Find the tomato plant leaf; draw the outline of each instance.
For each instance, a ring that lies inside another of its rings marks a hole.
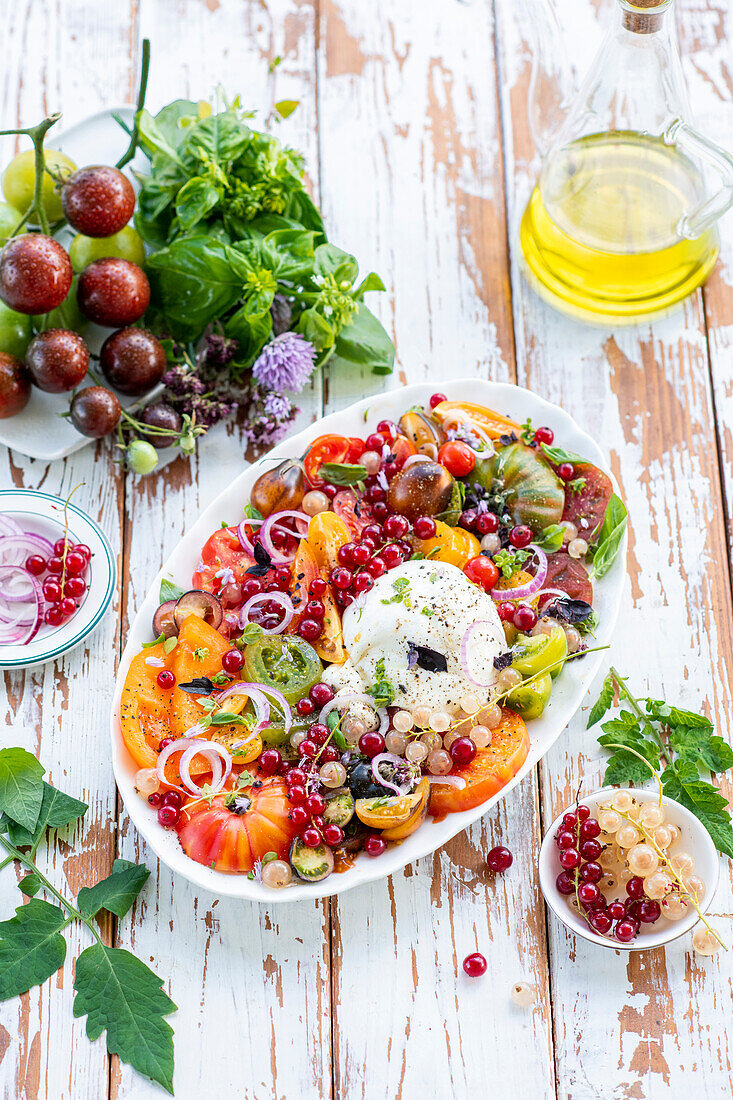
[[[688,761],[683,760],[674,762],[666,768],[662,775],[663,793],[678,802],[692,812],[702,823],[710,835],[718,850],[733,858],[733,832],[727,799],[715,786],[700,779],[695,765]]]
[[[0,750],[0,810],[10,819],[30,831],[34,830],[38,821],[43,799],[44,787],[43,777],[45,770],[38,760],[30,753],[18,746]]]
[[[177,1007],[162,989],[162,981],[147,966],[128,951],[97,943],[84,950],[77,960],[74,985],[75,990],[74,1013],[76,1017],[87,1016],[86,1031],[89,1038],[95,1041],[105,1030],[107,1048],[142,1074],[155,1080],[172,1095],[173,1053],[173,1030],[164,1017],[175,1011]]]
[[[15,917],[0,923],[0,1001],[19,995],[47,979],[63,965],[66,954],[66,941],[60,933],[66,922],[65,915],[60,907],[39,899],[33,899],[17,908]]]
[[[612,705],[615,691],[614,679],[612,673],[608,673],[605,678],[598,698],[591,709],[588,719],[586,728],[589,728],[598,723],[605,715]]]
[[[101,909],[105,909],[120,918],[124,916],[132,906],[150,873],[146,867],[123,859],[115,859],[111,875],[90,887],[83,887],[79,892],[77,899],[77,906],[84,916],[89,917],[95,916]]]
[[[35,828],[29,830],[11,821],[8,826],[9,839],[17,847],[33,846],[38,841],[47,828],[61,828],[76,821],[85,814],[88,808],[87,804],[57,789],[44,781],[41,806]]]

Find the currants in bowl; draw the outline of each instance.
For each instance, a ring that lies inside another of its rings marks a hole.
[[[61,304],[66,297],[71,285],[73,271],[69,257],[65,250],[55,239],[39,233],[28,233],[12,238],[0,254],[0,297],[11,309],[24,314],[41,314],[49,312]]]
[[[70,405],[70,419],[75,428],[82,434],[91,438],[101,438],[111,433],[119,422],[122,410],[118,399],[112,391],[103,386],[88,386],[76,393]]]
[[[34,384],[44,392],[55,393],[70,391],[80,384],[86,375],[89,365],[89,350],[83,338],[73,331],[59,328],[52,328],[38,334],[32,341],[26,353],[26,363]]]
[[[100,366],[108,382],[116,389],[129,396],[141,396],[149,392],[160,380],[165,372],[167,363],[165,351],[159,340],[149,330],[133,327],[126,327],[112,334],[105,340],[100,353]]]
[[[129,221],[134,211],[135,195],[132,185],[125,175],[115,167],[97,165],[81,168],[71,175],[62,187],[61,198],[64,214],[72,227],[86,236],[96,238],[112,236],[121,230]]]
[[[147,309],[150,299],[150,288],[146,275],[137,264],[120,258],[108,257],[94,261],[87,266],[80,276],[77,293],[79,307],[86,318],[100,325],[108,327],[119,327],[129,325],[140,319]]]

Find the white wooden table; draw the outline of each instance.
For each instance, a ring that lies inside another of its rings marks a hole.
[[[152,39],[151,109],[178,95],[207,98],[217,83],[264,112],[279,98],[301,101],[281,131],[305,156],[332,238],[382,274],[389,291],[376,305],[397,343],[399,365],[390,379],[326,371],[302,404],[304,421],[344,406],[357,396],[424,378],[471,374],[524,384],[567,409],[601,441],[629,506],[632,521],[627,592],[611,658],[643,688],[710,713],[727,736],[731,719],[731,606],[726,507],[733,495],[733,222],[724,222],[722,259],[707,288],[669,318],[634,328],[589,327],[565,320],[537,300],[517,268],[516,226],[537,168],[525,114],[530,54],[514,0],[72,0],[17,0],[0,4],[0,119],[4,126],[33,123],[57,108],[69,124],[102,107],[132,100],[141,37]],[[84,480],[78,500],[100,521],[120,555],[121,587],[116,610],[86,645],[56,665],[3,677],[8,705],[3,744],[24,742],[40,754],[54,782],[90,803],[86,830],[48,855],[52,875],[75,891],[120,855],[147,863],[154,873],[130,918],[103,926],[106,936],[154,964],[176,1003],[176,1096],[287,1100],[358,1097],[628,1100],[731,1096],[731,955],[694,957],[687,938],[645,955],[603,951],[574,938],[547,915],[538,890],[536,860],[543,825],[570,799],[580,778],[593,787],[603,768],[582,711],[538,770],[469,832],[399,875],[333,901],[270,908],[202,895],[158,865],[128,821],[116,795],[109,758],[108,714],[116,661],[128,623],[162,561],[225,476],[242,469],[242,442],[232,426],[212,434],[190,465],[180,460],[146,481],[122,475],[104,443],[51,466],[0,453],[0,484],[44,488],[62,495]],[[85,1038],[83,1020],[72,1020],[72,967],[60,979],[0,1007],[0,1082],[5,1100],[137,1100],[163,1094]],[[678,0],[678,15],[693,105],[701,128],[733,149],[733,6],[726,0]],[[578,0],[561,4],[572,58],[588,62],[614,0]],[[501,840],[515,853],[512,871],[495,881],[484,872],[484,853]],[[733,933],[730,868],[726,866],[712,912],[730,940]],[[489,959],[489,975],[471,983],[461,972],[462,957],[477,948]],[[510,985],[523,978],[537,985],[536,1007],[520,1010],[510,1001]],[[3,918],[17,902],[10,869],[0,881]],[[4,138],[2,164],[15,151]]]

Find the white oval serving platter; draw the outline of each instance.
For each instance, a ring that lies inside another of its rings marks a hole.
[[[154,810],[135,792],[134,781],[137,767],[125,749],[119,726],[119,703],[129,664],[144,642],[151,641],[151,619],[157,607],[160,584],[163,577],[188,587],[206,538],[223,522],[238,523],[252,486],[263,469],[261,458],[229,484],[201,514],[155,579],[131,627],[119,668],[111,718],[113,764],[117,783],[131,819],[158,857],[172,870],[211,893],[270,903],[312,899],[335,895],[359,885],[388,876],[418,858],[430,854],[481,817],[519,783],[551,747],[576,712],[605,655],[596,652],[581,660],[569,662],[554,684],[551,700],[542,716],[529,725],[531,748],[523,767],[497,795],[473,810],[446,816],[440,823],[429,818],[414,834],[376,859],[360,854],[353,868],[313,884],[297,883],[283,890],[270,890],[257,881],[212,870],[189,859],[179,845],[176,834],[159,826]],[[547,424],[554,430],[557,443],[607,470],[607,463],[597,443],[577,426],[566,412],[525,389],[508,384],[466,378],[408,386],[370,397],[325,417],[296,436],[288,438],[265,456],[269,469],[273,460],[301,455],[315,437],[328,432],[363,436],[367,422],[370,426],[384,418],[397,420],[410,405],[426,405],[432,392],[441,391],[450,399],[473,401],[509,415],[520,422],[530,417],[535,425]],[[605,577],[595,583],[594,605],[601,617],[595,643],[601,646],[610,640],[619,609],[625,578],[626,539],[618,557]]]

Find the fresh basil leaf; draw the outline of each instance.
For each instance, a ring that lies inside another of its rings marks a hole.
[[[274,109],[282,119],[287,119],[296,110],[299,105],[299,101],[293,100],[282,100],[274,103]]]
[[[359,286],[354,289],[353,295],[355,299],[361,300],[365,293],[373,291],[383,292],[386,289],[382,280],[376,273],[371,272],[363,279]]]
[[[171,581],[165,578],[161,581],[159,597],[160,604],[172,599],[177,600],[184,594],[186,590],[176,585]]]
[[[263,519],[262,513],[254,506],[248,503],[244,506],[243,513],[245,519],[255,519],[259,520]]]
[[[574,463],[575,462],[585,462],[586,460],[576,453],[568,451],[559,446],[544,444],[540,445],[542,451],[549,461],[555,465],[559,465],[566,462]]]
[[[181,226],[184,230],[189,230],[195,226],[213,210],[219,202],[221,197],[218,189],[207,179],[200,177],[194,177],[186,182],[177,193],[175,206],[178,219]]]
[[[86,1034],[93,1042],[106,1030],[107,1049],[142,1074],[156,1081],[172,1094],[173,1054],[173,1030],[164,1018],[178,1007],[162,990],[162,980],[129,951],[96,943],[83,951],[76,963],[74,986],[75,992],[74,1017],[86,1016]]]
[[[323,463],[320,468],[319,474],[327,481],[335,485],[344,486],[353,486],[364,480],[367,475],[366,468],[360,464],[338,463]]]
[[[598,723],[605,715],[612,705],[614,696],[615,687],[613,675],[609,672],[605,678],[598,698],[590,711],[586,728],[589,728]]]
[[[264,633],[263,629],[259,624],[250,622],[246,624],[242,632],[241,636],[246,644],[251,644],[263,637]]]
[[[121,918],[129,911],[150,874],[147,868],[123,859],[116,859],[113,864],[112,873],[106,878],[101,880],[91,887],[82,887],[77,898],[77,906],[84,916],[93,918],[102,908]]]
[[[297,323],[296,330],[315,347],[317,352],[322,352],[328,350],[334,345],[335,335],[333,327],[314,307],[302,311]]]
[[[161,153],[171,160],[182,166],[182,162],[174,144],[169,141],[167,128],[160,125],[147,109],[143,109],[136,114],[135,121],[139,144],[151,158],[155,153]]]
[[[41,806],[36,824],[31,831],[12,821],[8,822],[8,835],[11,843],[18,847],[34,846],[47,828],[61,828],[76,821],[84,815],[88,808],[87,804],[57,789],[44,781]]]
[[[314,243],[315,233],[300,228],[275,230],[266,236],[263,245],[272,258],[273,269],[279,280],[293,281],[307,278],[313,270],[314,260]]]
[[[354,256],[348,253],[329,242],[318,246],[315,251],[314,262],[315,273],[319,276],[332,275],[338,284],[345,284],[350,288],[358,274],[358,264]]]
[[[21,747],[10,747],[0,750],[0,811],[17,824],[31,832],[35,829],[40,814],[44,791],[43,777],[45,770],[36,757]]]
[[[64,963],[66,954],[66,941],[60,933],[66,922],[65,914],[60,907],[35,898],[16,909],[16,916],[0,923],[0,1001],[25,993],[34,986],[42,983],[58,970]]]
[[[687,761],[676,761],[669,765],[662,774],[663,791],[666,796],[680,803],[698,818],[707,830],[718,850],[733,858],[733,831],[727,798],[714,786],[700,779],[695,766]]]
[[[612,494],[610,499],[593,554],[591,574],[594,578],[601,578],[607,573],[620,551],[627,525],[627,508],[616,494]]]
[[[142,643],[142,648],[150,648],[165,642],[165,637],[162,632],[158,637],[153,640],[148,642]]]
[[[391,374],[394,365],[395,351],[394,345],[381,323],[363,303],[359,303],[359,309],[355,318],[338,333],[335,344],[336,356],[349,362],[369,366],[375,374]]]
[[[557,524],[551,524],[544,528],[540,535],[534,539],[535,544],[548,553],[552,553],[561,549],[566,529]]]
[[[211,716],[210,724],[214,726],[222,726],[231,724],[246,725],[246,719],[240,714],[229,712],[220,712]]]
[[[211,695],[214,691],[214,685],[208,676],[194,677],[191,682],[177,684],[178,688],[189,694],[196,695]]]
[[[228,312],[242,296],[243,280],[248,272],[231,246],[210,236],[201,235],[179,239],[147,257],[146,269],[150,280],[153,306],[162,316],[169,334],[176,339],[187,340],[196,339],[209,324]]]
[[[236,158],[246,153],[253,139],[253,132],[242,120],[235,110],[229,110],[213,113],[204,118],[198,118],[184,130],[183,151],[188,164],[190,158],[198,163],[202,169],[209,169],[212,159],[223,167]]]

